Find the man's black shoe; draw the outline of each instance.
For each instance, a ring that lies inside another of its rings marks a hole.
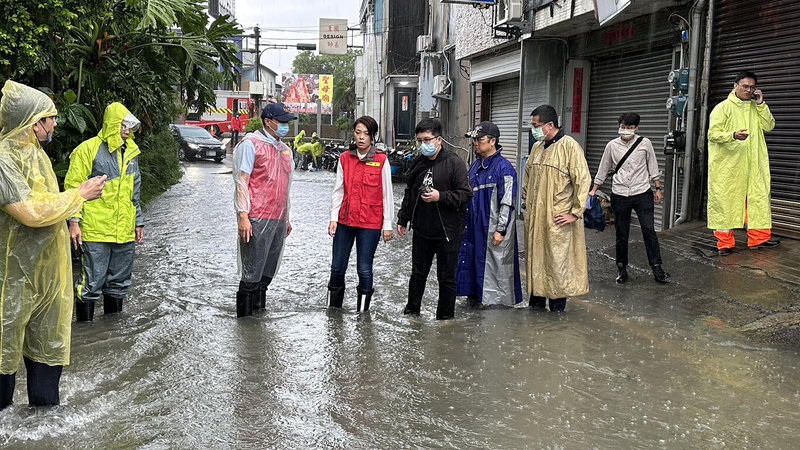
[[[536,309],[540,309],[545,310],[546,308],[546,297],[532,295],[531,293],[529,300],[529,307]]]
[[[670,278],[669,274],[664,272],[661,265],[653,265],[652,268],[654,276],[655,281],[662,283],[668,283]]]
[[[747,247],[752,250],[752,249],[767,248],[772,248],[778,246],[781,242],[777,240],[768,240],[759,244],[752,246]]]
[[[620,263],[615,264],[617,265],[618,273],[616,279],[616,283],[620,284],[625,283],[628,279],[628,275],[627,271],[626,266],[627,265]]]
[[[725,256],[729,255],[733,252],[733,248],[722,248],[718,250],[719,256]]]

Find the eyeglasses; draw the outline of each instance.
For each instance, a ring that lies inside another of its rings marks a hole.
[[[754,85],[748,85],[740,84],[739,87],[741,87],[743,90],[748,91],[755,90],[757,87]]]
[[[420,145],[424,143],[427,144],[429,144],[433,142],[437,139],[438,139],[438,136],[434,136],[436,137],[421,138],[423,139],[416,139],[417,146],[418,145]]]
[[[481,142],[483,139],[489,137],[486,135],[479,137],[473,137],[472,140],[474,143]]]

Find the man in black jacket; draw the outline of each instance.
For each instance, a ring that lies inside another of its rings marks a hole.
[[[442,125],[437,119],[424,119],[417,124],[415,131],[417,144],[420,154],[412,161],[408,173],[408,180],[401,207],[398,213],[398,236],[404,236],[410,223],[414,231],[412,243],[412,272],[410,277],[408,302],[403,314],[419,314],[425,287],[434,256],[437,256],[437,278],[440,286],[436,320],[453,319],[455,306],[457,257],[465,225],[465,205],[472,198],[472,190],[465,162],[451,151],[442,148]]]

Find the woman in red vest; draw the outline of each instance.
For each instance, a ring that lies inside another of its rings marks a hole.
[[[333,237],[333,254],[329,284],[329,307],[342,308],[345,286],[345,273],[354,241],[356,242],[358,283],[357,312],[364,304],[364,311],[368,311],[373,291],[373,259],[379,240],[389,241],[393,238],[392,224],[394,205],[390,167],[385,153],[376,149],[373,145],[379,126],[373,117],[363,116],[354,121],[354,136],[355,144],[351,144],[350,150],[340,153],[335,184],[332,195],[330,212],[329,235]]]

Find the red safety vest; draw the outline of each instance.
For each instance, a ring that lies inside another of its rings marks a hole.
[[[340,161],[343,171],[344,195],[339,212],[338,222],[349,226],[381,230],[383,223],[383,203],[382,170],[386,160],[386,153],[376,151],[372,161],[361,160],[350,152],[346,151],[340,154]]]
[[[249,179],[248,188],[251,206],[249,217],[271,219],[286,219],[288,215],[289,185],[293,164],[292,153],[288,146],[281,142],[278,147],[248,135],[245,139],[249,139],[255,147],[254,167]]]

